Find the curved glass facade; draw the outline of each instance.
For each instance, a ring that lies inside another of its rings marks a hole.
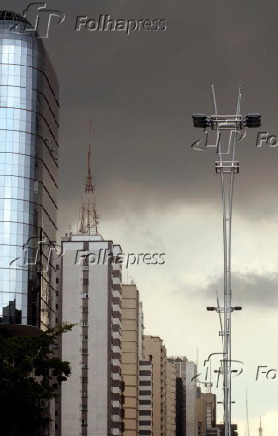
[[[48,326],[53,313],[52,301],[54,297],[53,269],[51,263],[51,245],[48,241],[55,241],[57,207],[56,203],[58,162],[58,83],[53,69],[43,45],[42,40],[37,38],[35,32],[25,31],[26,22],[17,15],[12,19],[0,12],[0,323],[5,324],[21,324],[39,327]]]

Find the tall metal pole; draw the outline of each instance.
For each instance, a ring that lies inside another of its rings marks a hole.
[[[223,389],[224,421],[224,436],[231,436],[231,371],[231,315],[234,310],[242,310],[240,306],[232,307],[231,255],[232,205],[233,207],[233,195],[234,175],[239,172],[239,162],[235,160],[235,154],[236,142],[240,140],[237,136],[245,127],[255,128],[261,126],[261,115],[257,113],[248,114],[243,118],[240,114],[241,93],[240,88],[237,102],[236,113],[228,115],[219,115],[217,112],[217,106],[214,87],[212,84],[212,97],[214,110],[214,114],[210,116],[203,114],[196,114],[192,115],[194,127],[205,129],[205,133],[208,126],[217,133],[216,147],[219,158],[215,163],[216,173],[220,174],[221,186],[221,193],[223,216],[223,248],[224,266],[223,289],[224,307],[206,307],[211,311],[215,310],[219,313],[221,328],[220,335],[224,338],[223,343],[223,359],[221,371],[223,374]],[[222,135],[225,131],[229,133],[228,149],[223,152],[221,144]],[[199,141],[192,143],[192,148],[198,148]],[[224,314],[224,327],[222,331],[222,321],[221,314]],[[240,137],[244,138],[245,134]]]
[[[223,356],[223,378],[224,410],[224,418],[225,436],[231,436],[231,314],[232,310],[231,267],[231,236],[232,214],[233,189],[234,179],[234,174],[237,170],[235,166],[231,165],[234,161],[227,161],[223,159],[223,155],[221,149],[220,138],[219,141],[219,152],[220,159],[217,165],[219,170],[217,171],[220,175],[221,181],[221,190],[223,214],[223,244],[224,266],[224,320],[224,333]],[[235,149],[235,131],[230,131],[229,150],[232,154],[234,160]]]
[[[221,141],[221,132],[220,128],[221,124],[217,123],[217,144],[219,156],[219,161],[215,163],[216,168],[216,172],[220,174],[221,182],[221,191],[223,218],[223,254],[224,260],[223,264],[224,274],[223,280],[224,314],[224,333],[223,356],[223,387],[224,423],[225,436],[231,436],[231,346],[231,324],[232,302],[231,264],[231,242],[233,198],[234,174],[239,172],[239,163],[235,161],[235,156],[236,136],[241,125],[236,123],[227,130],[230,132],[229,137],[228,151],[222,152]],[[239,90],[236,112],[236,116],[239,116],[241,93]],[[214,87],[212,87],[212,92],[215,110],[216,108],[216,101]]]

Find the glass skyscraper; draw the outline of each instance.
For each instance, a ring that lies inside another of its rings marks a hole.
[[[0,11],[0,323],[5,324],[18,324],[43,328],[49,325],[51,319],[54,315],[53,304],[55,294],[53,268],[51,258],[52,249],[51,242],[55,241],[57,206],[56,201],[58,161],[58,113],[59,109],[58,84],[55,73],[42,42],[35,31],[30,31],[31,26],[22,16],[8,11]]]

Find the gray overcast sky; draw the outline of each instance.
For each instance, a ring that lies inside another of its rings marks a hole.
[[[66,16],[65,22],[51,31],[46,45],[60,81],[60,203],[59,227],[62,234],[77,221],[88,140],[88,119],[92,117],[94,128],[94,167],[102,234],[122,244],[124,252],[158,251],[166,253],[167,261],[164,267],[134,267],[130,273],[135,279],[140,289],[145,310],[146,333],[162,335],[170,354],[185,354],[195,360],[198,345],[200,362],[219,347],[218,320],[204,310],[205,305],[215,304],[215,288],[221,295],[222,263],[220,190],[218,179],[214,171],[215,149],[197,153],[189,147],[200,136],[200,132],[193,128],[191,114],[195,112],[212,113],[210,83],[216,84],[219,112],[229,112],[235,109],[238,86],[243,86],[242,113],[261,112],[263,119],[261,131],[278,134],[278,63],[277,58],[278,36],[278,1],[249,0],[245,1],[209,0],[107,0],[97,1],[49,0],[46,7],[63,11]],[[240,382],[235,381],[235,399],[234,420],[240,424],[241,435],[244,430],[244,404],[245,386],[249,391],[252,434],[257,434],[259,418],[262,414],[266,435],[278,435],[278,405],[275,381],[255,382],[255,368],[262,363],[278,369],[278,355],[276,350],[277,326],[277,292],[278,148],[255,148],[257,130],[239,143],[237,155],[240,161],[240,174],[236,176],[233,245],[234,284],[236,303],[243,304],[245,310],[234,317],[234,356],[246,363],[246,371]],[[82,14],[94,19],[102,14],[109,14],[116,19],[162,18],[167,20],[167,30],[163,32],[135,32],[127,36],[121,32],[74,32],[76,17]],[[26,6],[22,0],[1,0],[1,6],[21,13]]]
[[[154,203],[162,209],[173,202],[215,201],[215,178],[210,165],[215,157],[213,151],[202,153],[191,152],[190,145],[201,134],[192,127],[191,114],[195,112],[211,112],[210,84],[214,82],[217,88],[218,105],[224,113],[235,108],[238,84],[243,86],[243,111],[261,111],[263,118],[263,129],[276,134],[278,75],[276,50],[278,37],[276,12],[278,7],[274,1],[183,1],[80,1],[55,1],[47,1],[47,7],[63,11],[66,15],[66,21],[51,32],[46,44],[60,81],[60,98],[61,102],[60,167],[61,203],[78,199],[85,159],[85,148],[88,141],[88,118],[93,117],[96,150],[94,164],[98,188],[100,213],[120,213],[115,200],[110,202],[109,193],[111,185],[122,183],[126,195],[134,196],[134,184],[140,199],[137,212]],[[276,210],[272,198],[277,182],[276,170],[277,154],[275,149],[255,150],[255,134],[251,134],[239,145],[242,171],[237,204],[242,213],[262,214],[262,207],[254,207],[254,198],[259,190],[264,196],[264,207],[270,212]],[[75,33],[74,28],[77,15],[84,15],[94,18],[106,13],[115,18],[166,18],[168,29],[164,32],[137,32],[127,36],[122,32],[90,32],[85,29]],[[6,4],[22,12],[22,1],[10,1]],[[63,226],[66,214],[61,214],[61,231]]]

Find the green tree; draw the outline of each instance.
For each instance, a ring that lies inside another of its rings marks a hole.
[[[56,397],[58,388],[62,381],[66,381],[71,372],[69,362],[63,361],[53,355],[52,346],[57,342],[57,338],[63,333],[72,329],[73,324],[64,323],[34,336],[16,336],[10,337],[9,330],[4,327],[0,328],[0,412],[1,416],[0,427],[0,434],[4,436],[34,436],[47,434],[47,430],[50,420],[47,405],[49,400]]]

